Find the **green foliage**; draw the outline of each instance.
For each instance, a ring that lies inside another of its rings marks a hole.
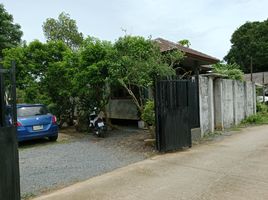
[[[257,113],[256,115],[252,115],[247,118],[241,122],[243,123],[241,124],[246,124],[244,125],[249,124],[268,124],[268,116],[267,112],[266,114]]]
[[[15,24],[13,21],[13,16],[6,11],[3,4],[0,4],[0,56],[1,58],[3,49],[10,48],[17,46],[21,41],[22,34],[23,34],[21,30],[19,29],[21,28],[19,24]]]
[[[263,87],[257,86],[256,87],[256,96],[263,96]]]
[[[268,124],[268,105],[261,103],[257,103],[257,114],[250,116],[241,122],[243,123],[241,124]]]
[[[144,110],[141,117],[143,118],[141,119],[149,125],[153,125],[154,127],[155,123],[155,114],[154,105],[154,101],[150,100],[148,100],[145,105]]]
[[[243,80],[244,76],[244,74],[240,68],[239,65],[235,64],[230,64],[218,63],[213,65],[213,72],[224,75],[231,79],[238,80]]]
[[[178,41],[179,44],[186,47],[190,47],[191,44],[189,40],[185,39]]]
[[[113,50],[112,44],[110,42],[102,41],[96,38],[88,37],[84,42],[79,52],[79,68],[74,77],[74,84],[77,96],[79,99],[79,110],[89,112],[92,108],[96,107],[104,111],[105,111],[105,106],[108,102],[109,96],[109,90],[106,88],[108,87],[110,78],[109,79],[108,69],[111,66],[110,57]]]
[[[78,30],[78,28],[75,20],[71,19],[69,14],[62,12],[58,17],[58,19],[49,18],[44,22],[43,26],[43,30],[44,34],[47,39],[47,41],[63,41],[66,45],[72,49],[76,49],[82,44],[83,40],[83,35]]]
[[[59,118],[60,119],[64,116],[69,115],[72,103],[73,88],[72,84],[73,70],[76,66],[74,53],[62,42],[58,41],[58,42],[53,41],[46,43],[42,43],[36,40],[27,45],[21,46],[4,51],[4,58],[3,63],[6,68],[10,67],[11,60],[15,60],[17,69],[17,83],[18,89],[22,90],[20,97],[20,101],[24,101],[26,103],[43,103],[48,105],[52,103],[56,104],[57,109],[56,113],[60,113]]]
[[[162,55],[158,45],[150,40],[142,37],[126,36],[119,38],[114,44],[91,37],[86,38],[76,51],[73,51],[73,42],[71,48],[60,39],[51,37],[48,42],[44,43],[37,40],[14,48],[3,50],[4,58],[3,63],[6,68],[10,67],[10,62],[15,60],[17,64],[17,83],[20,102],[31,103],[43,103],[49,106],[50,110],[63,122],[72,118],[75,106],[81,115],[86,116],[94,106],[105,112],[105,107],[108,102],[110,95],[110,91],[109,86],[119,85],[123,86],[130,95],[137,106],[142,115],[144,106],[143,90],[153,85],[155,79],[160,76],[167,76],[175,74],[174,66],[185,56],[180,51],[172,51]],[[148,101],[146,109],[145,119],[148,123],[153,124],[153,105]],[[133,87],[137,88],[139,93],[134,93]]]
[[[250,72],[250,60],[252,56],[253,68],[254,72],[267,71],[268,55],[268,19],[262,22],[247,22],[238,28],[233,34],[231,40],[232,45],[230,50],[228,54],[226,55],[225,60],[229,63],[236,63],[240,65],[242,70],[246,73]]]
[[[162,53],[162,61],[171,68],[174,68],[177,64],[178,66],[183,59],[184,59],[184,53],[180,51],[176,50],[171,50],[173,51],[167,51],[169,52]]]
[[[256,106],[258,114],[259,113],[265,114],[268,113],[268,105],[267,104],[258,102]]]
[[[168,66],[163,60],[159,47],[154,42],[149,39],[137,36],[131,36],[127,35],[119,38],[115,43],[114,46],[113,61],[113,65],[109,68],[109,72],[111,79],[123,86],[132,98],[137,107],[142,114],[143,108],[142,89],[152,85],[156,77],[162,76],[166,76],[175,74],[174,69]],[[133,91],[133,85],[139,90],[139,94],[135,94]]]

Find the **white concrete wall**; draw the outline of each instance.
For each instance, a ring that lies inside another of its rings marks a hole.
[[[108,104],[106,108],[108,117],[112,119],[122,119],[135,120],[139,120],[137,107],[134,103],[132,99],[110,99]]]
[[[206,77],[200,77],[199,82],[199,96],[200,94],[199,102],[200,110],[202,110],[202,112],[200,112],[200,121],[204,123],[200,123],[201,133],[205,132],[209,132],[209,118],[210,114],[209,101],[209,97],[208,78]]]
[[[223,80],[222,87],[222,94],[223,112],[223,124],[224,128],[230,128],[234,123],[234,104],[233,87],[233,80],[229,80],[225,79],[227,80]]]
[[[199,82],[200,108],[200,120],[201,136],[207,133],[216,131],[214,129],[223,130],[232,127],[233,125],[237,125],[245,118],[251,115],[256,113],[256,99],[255,84],[250,82],[245,82],[227,79],[223,79],[211,77],[200,76]]]
[[[234,120],[234,124],[237,125],[245,118],[245,99],[244,86],[244,82],[236,81],[233,82],[234,86],[233,90],[234,94],[234,107],[235,111]]]

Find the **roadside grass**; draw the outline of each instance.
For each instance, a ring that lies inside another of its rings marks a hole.
[[[252,126],[255,126],[268,124],[268,105],[266,104],[258,103],[257,106],[257,113],[254,115],[252,115],[243,120],[239,125],[233,126],[222,131],[218,131],[206,133],[201,140],[202,143],[203,142],[211,141],[223,138],[224,136],[228,136],[233,134],[233,132],[238,132],[242,130],[244,128]],[[201,142],[199,141],[195,143],[198,144]]]
[[[241,122],[241,126],[257,125],[261,125],[268,124],[268,106],[267,104],[259,103],[257,105],[257,113],[254,115],[252,115],[248,117]]]
[[[32,193],[25,193],[27,194],[23,194],[21,197],[22,200],[28,200],[32,199],[37,196],[36,194]]]

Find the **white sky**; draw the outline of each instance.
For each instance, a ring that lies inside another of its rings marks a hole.
[[[20,24],[24,33],[23,39],[29,42],[35,39],[45,41],[42,30],[42,25],[46,18],[57,18],[60,12],[64,11],[70,14],[72,18],[76,20],[79,29],[83,34],[97,37],[104,40],[114,41],[120,36],[124,35],[122,29],[126,29],[128,34],[137,35],[141,35],[146,37],[151,36],[154,38],[161,37],[176,42],[182,39],[188,39],[192,43],[190,47],[221,59],[226,55],[230,47],[230,39],[233,32],[241,25],[248,21],[262,21],[268,18],[268,0],[164,0],[88,0],[77,0],[73,1],[69,0],[0,0],[4,5],[7,11],[13,15],[15,22]]]

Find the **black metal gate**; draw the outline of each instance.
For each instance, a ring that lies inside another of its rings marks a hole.
[[[16,108],[16,95],[15,72],[15,63],[12,63],[12,69],[3,69],[0,64],[0,200],[20,200],[20,184],[18,155],[17,132],[16,125],[17,121]]]
[[[198,86],[196,81],[190,80],[179,80],[175,78],[170,79],[156,81],[155,96],[156,127],[156,141],[157,149],[162,152],[167,151],[175,150],[184,147],[191,147],[192,143],[191,136],[191,128],[199,127],[199,113]]]

